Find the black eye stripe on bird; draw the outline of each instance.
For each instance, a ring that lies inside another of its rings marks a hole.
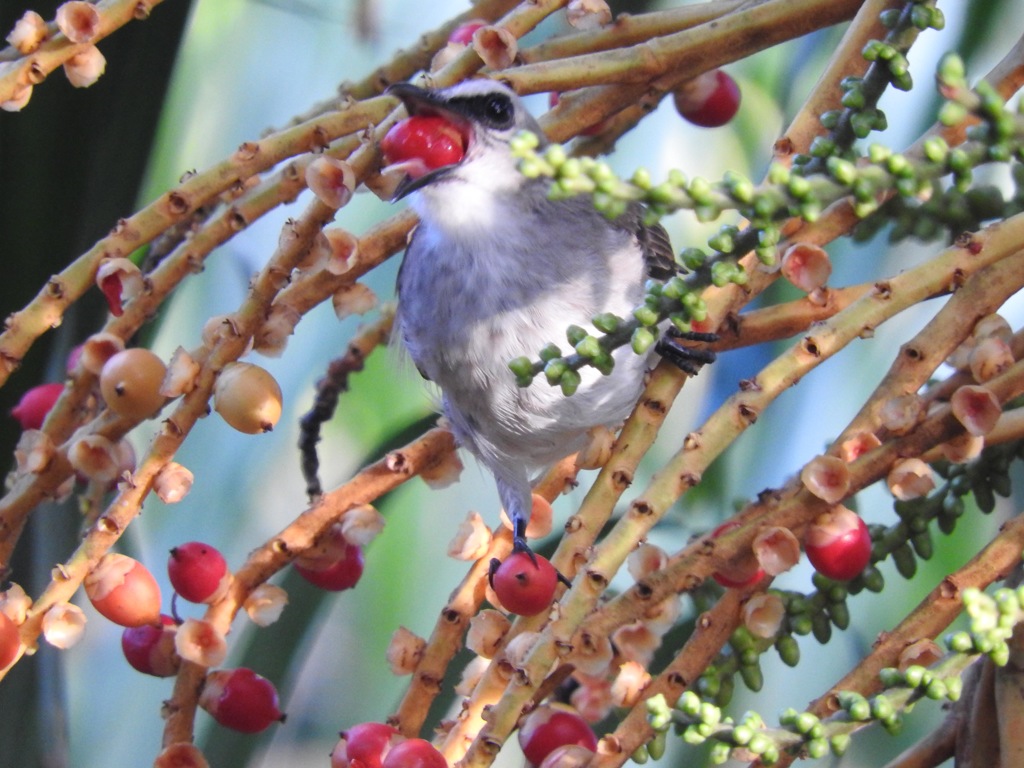
[[[533,131],[545,143],[538,124],[512,90],[494,80],[473,80],[442,90],[426,90],[400,83],[389,91],[406,103],[410,114],[438,114],[469,123],[476,147],[461,160],[409,186],[409,202],[421,218],[406,252],[398,280],[400,333],[418,369],[441,388],[443,408],[456,437],[495,477],[500,497],[513,522],[517,548],[526,549],[525,528],[530,513],[532,485],[553,463],[585,446],[589,430],[598,426],[618,427],[630,413],[641,392],[651,355],[637,356],[628,346],[613,351],[615,366],[608,376],[586,368],[576,393],[568,398],[542,380],[520,389],[507,363],[515,357],[533,356],[548,343],[560,341],[571,324],[596,332],[590,318],[609,312],[625,317],[643,301],[645,281],[674,275],[675,263],[667,235],[661,225],[645,226],[639,206],[612,222],[595,209],[589,196],[548,200],[549,179],[527,179],[518,172],[508,141],[521,130]]]

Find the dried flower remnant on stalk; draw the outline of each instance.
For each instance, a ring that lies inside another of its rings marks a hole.
[[[426,645],[426,641],[413,633],[404,626],[400,626],[393,634],[386,652],[386,657],[392,674],[399,676],[412,674],[423,655]]]
[[[969,434],[976,436],[984,436],[994,428],[1002,414],[1002,410],[998,400],[992,391],[983,386],[967,385],[958,388],[951,397],[951,406],[954,417],[961,423]]]
[[[935,483],[930,467],[919,458],[908,458],[897,462],[890,471],[887,477],[887,483],[891,493],[898,499],[904,501],[925,496],[934,489]]]
[[[466,647],[483,658],[490,659],[496,655],[506,634],[511,626],[509,619],[499,611],[492,609],[484,609],[471,618],[466,637]]]
[[[305,176],[307,185],[320,201],[331,208],[338,209],[344,206],[350,201],[356,187],[356,178],[354,170],[349,163],[330,157],[322,156],[317,158],[307,166]]]
[[[474,511],[470,511],[459,527],[455,535],[448,546],[447,553],[451,558],[467,561],[474,561],[485,555],[489,550],[493,535],[480,514]]]
[[[73,87],[84,88],[91,86],[105,73],[106,59],[96,46],[90,45],[63,63],[64,74]]]
[[[28,9],[16,23],[6,38],[6,41],[23,55],[34,52],[47,36],[46,22],[41,15]]]
[[[752,596],[750,600],[744,605],[742,612],[743,624],[753,634],[757,637],[768,639],[773,637],[778,633],[786,613],[784,605],[780,597],[771,591]]]
[[[202,619],[187,618],[179,628],[175,637],[175,647],[181,658],[204,667],[213,667],[222,663],[227,656],[227,643],[223,635],[208,620]]]
[[[612,19],[612,12],[605,0],[571,0],[566,8],[566,19],[570,26],[582,31],[591,31],[599,29],[611,23]]]
[[[783,276],[799,289],[807,293],[811,293],[825,286],[832,273],[831,261],[827,252],[819,246],[802,243],[796,243],[787,249],[782,259],[781,269]]]
[[[58,7],[55,20],[60,31],[73,43],[89,43],[95,38],[99,30],[100,17],[97,8],[90,2],[75,0],[63,4]]]
[[[806,488],[815,496],[831,504],[837,503],[846,497],[849,491],[851,482],[851,473],[845,461],[839,457],[827,455],[819,455],[810,461],[803,469],[801,473],[801,480]]]
[[[759,532],[752,543],[752,548],[756,558],[763,571],[771,576],[776,576],[789,570],[799,562],[801,553],[799,541],[789,528],[774,526]]]
[[[515,36],[505,28],[498,26],[483,26],[474,33],[472,45],[474,49],[488,67],[495,69],[503,69],[512,65],[518,54],[518,42]]]
[[[269,626],[277,621],[280,617],[288,603],[288,594],[284,589],[276,585],[265,583],[255,588],[246,599],[243,606],[251,621],[258,626],[263,627]]]
[[[50,645],[63,650],[72,647],[80,641],[84,633],[86,622],[86,617],[82,609],[75,605],[65,602],[56,604],[49,608],[44,615],[42,623],[42,630],[44,638]]]

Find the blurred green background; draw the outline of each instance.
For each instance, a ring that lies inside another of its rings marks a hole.
[[[359,78],[424,32],[465,9],[465,2],[402,0],[166,0],[145,23],[133,23],[102,43],[108,73],[90,90],[73,90],[58,71],[39,87],[23,113],[0,113],[0,261],[7,269],[0,286],[3,314],[23,306],[46,280],[124,217],[174,184],[185,171],[206,167],[334,92],[339,81]],[[288,573],[274,579],[288,589],[292,601],[278,625],[255,633],[244,616],[235,622],[228,665],[248,665],[278,684],[289,720],[257,737],[233,735],[199,714],[198,738],[213,766],[323,766],[341,728],[392,713],[406,683],[388,672],[383,649],[399,624],[425,636],[466,566],[441,555],[469,508],[495,521],[498,503],[490,479],[468,459],[459,484],[437,492],[416,481],[380,501],[389,525],[368,552],[366,574],[356,591],[323,594]],[[232,565],[294,518],[306,504],[296,446],[298,419],[312,404],[313,387],[329,360],[342,352],[360,320],[337,321],[328,306],[305,317],[281,358],[255,360],[275,374],[285,393],[285,414],[273,434],[242,437],[214,417],[201,421],[177,459],[197,475],[191,495],[174,508],[150,499],[122,546],[147,563],[170,595],[163,567],[169,547],[198,538],[221,549]],[[0,766],[130,766],[150,764],[161,743],[160,705],[172,682],[138,675],[122,659],[118,630],[84,605],[90,623],[83,643],[62,654],[46,647],[16,668],[0,687]],[[671,551],[732,513],[733,503],[782,482],[845,425],[889,365],[899,344],[932,316],[938,305],[918,307],[828,363],[786,395],[709,472],[704,483],[651,538]],[[756,178],[765,170],[772,143],[812,86],[842,30],[830,30],[774,49],[727,67],[744,89],[741,113],[729,127],[711,131],[684,124],[666,103],[619,143],[611,164],[623,174],[644,165],[657,177],[673,166],[715,180],[730,168]],[[885,596],[862,595],[851,601],[855,625],[824,648],[802,638],[803,661],[796,671],[765,662],[765,688],[759,696],[738,695],[733,708],[755,707],[768,719],[787,705],[799,708],[845,672],[881,631],[897,622],[945,573],[966,561],[1013,506],[1008,501],[990,518],[971,517],[910,585],[890,572]],[[380,349],[343,399],[320,447],[325,488],[336,486],[431,415],[432,397],[398,354]],[[932,122],[937,100],[930,85],[936,59],[949,48],[963,52],[974,77],[988,70],[1020,33],[1019,4],[1009,1],[945,2],[946,31],[925,33],[910,55],[916,90],[886,95],[887,141],[902,148]],[[205,319],[237,308],[251,276],[273,251],[282,222],[305,206],[306,196],[255,223],[212,256],[205,271],[189,279],[143,337],[165,360],[177,346],[194,347]],[[772,357],[772,348],[729,353],[689,385],[643,470],[648,473],[677,448],[683,434]],[[66,350],[99,327],[102,306],[92,295],[34,349],[0,396],[4,413],[26,389],[43,380],[60,380]],[[74,507],[41,510],[20,549],[14,578],[34,595],[47,582],[51,566],[73,549],[78,525]],[[836,244],[833,285],[854,283],[895,272],[935,251],[907,241],[892,249],[878,239],[865,245]],[[903,737],[862,737],[841,766],[878,766],[935,723],[942,713],[925,705],[915,712]],[[358,194],[336,222],[358,233],[394,211],[371,194]],[[713,229],[678,215],[666,221],[677,247],[702,243]],[[862,493],[859,509],[869,522],[892,522],[891,498],[880,489]],[[365,280],[383,299],[393,295],[396,259]],[[0,30],[9,30],[26,6],[0,1]],[[664,765],[698,764],[699,752],[671,747]],[[809,589],[806,565],[778,580],[782,588]],[[554,506],[561,520],[581,498],[587,482]],[[13,420],[3,420],[0,445],[7,456],[17,436]],[[131,437],[141,453],[153,434],[145,424]],[[534,37],[563,31],[561,20],[551,20]],[[512,746],[500,758],[503,765],[521,764]],[[49,19],[57,2],[33,6]],[[1013,303],[1010,323],[1019,326],[1020,304]],[[631,12],[661,6],[620,3]],[[529,102],[540,112],[546,101],[540,95]],[[767,301],[787,295],[778,286]],[[199,612],[179,603],[185,617]],[[439,704],[431,722],[446,714]]]

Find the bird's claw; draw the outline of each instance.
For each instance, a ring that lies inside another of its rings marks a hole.
[[[681,331],[673,327],[669,328],[657,344],[656,349],[657,353],[683,371],[692,376],[698,373],[703,365],[714,362],[717,356],[713,350],[703,348],[686,346],[676,343],[677,339],[707,343],[712,343],[720,339],[716,333],[688,332]]]

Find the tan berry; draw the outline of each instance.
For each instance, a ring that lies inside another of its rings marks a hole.
[[[56,22],[59,29],[72,43],[86,43],[91,42],[99,32],[100,17],[97,9],[92,3],[76,0],[71,2],[67,2],[58,7],[56,14]]]
[[[159,389],[161,395],[168,398],[173,398],[191,392],[195,387],[199,375],[200,367],[188,351],[179,346],[172,355],[164,378]]]
[[[213,667],[222,663],[227,653],[227,644],[223,635],[207,620],[189,618],[179,627],[175,637],[175,647],[179,656],[183,659],[205,667]]]
[[[762,571],[771,576],[776,576],[790,569],[799,562],[801,551],[799,540],[788,528],[775,526],[768,528],[759,532],[752,543],[752,548]]]
[[[78,474],[87,479],[103,483],[114,482],[121,472],[120,457],[115,445],[108,439],[99,435],[87,435],[73,440],[68,449],[67,454],[68,461]]]
[[[96,46],[90,45],[63,63],[63,68],[66,76],[71,85],[77,88],[85,88],[92,85],[105,73],[106,59]]]
[[[214,396],[215,409],[230,426],[243,433],[254,434],[271,431],[282,414],[282,394],[279,386],[271,374],[261,367],[247,363],[231,363],[222,370],[215,385]]]
[[[332,305],[337,318],[341,320],[353,315],[363,315],[378,305],[378,299],[375,293],[369,287],[362,283],[357,282],[342,286],[332,296]]]
[[[22,15],[6,38],[6,41],[24,55],[31,53],[37,49],[47,35],[46,23],[42,16],[34,11],[29,10]]]
[[[490,529],[484,522],[480,514],[474,511],[470,511],[465,519],[460,525],[455,535],[448,546],[447,553],[449,557],[465,561],[474,561],[486,555],[489,550],[493,536]]]
[[[897,462],[890,471],[887,477],[887,483],[891,492],[897,499],[905,501],[927,495],[934,489],[935,484],[930,467],[919,458],[909,458]]]
[[[485,658],[490,659],[496,655],[511,625],[510,620],[499,611],[492,609],[484,609],[471,618],[466,637],[466,647],[478,655]]]
[[[79,361],[83,368],[94,375],[99,376],[105,364],[116,354],[124,350],[125,346],[124,340],[119,337],[109,333],[102,332],[91,335],[82,345]]]
[[[831,275],[832,270],[830,258],[827,252],[819,246],[805,243],[796,243],[788,248],[782,257],[781,270],[783,276],[799,289],[809,294],[825,286]]]
[[[992,392],[987,387],[970,385],[959,387],[952,396],[950,402],[953,415],[962,424],[970,435],[983,436],[993,429],[1001,416],[1002,410],[998,400]]]
[[[751,597],[744,606],[742,610],[742,618],[744,626],[755,636],[765,639],[773,638],[778,632],[785,616],[785,607],[780,597],[776,593],[769,592],[757,594]]]
[[[1015,361],[1009,344],[998,336],[989,336],[978,341],[968,357],[968,364],[973,378],[979,383],[983,383],[999,375],[1012,366]]]
[[[118,553],[108,553],[101,558],[84,580],[84,586],[87,597],[99,613],[109,620],[121,626],[132,627],[160,623],[160,589],[155,579],[146,567],[132,558]]]
[[[839,457],[827,455],[819,455],[810,461],[803,469],[801,473],[801,480],[805,487],[815,496],[829,503],[834,504],[845,498],[849,491],[851,483],[851,473],[846,463]]]
[[[472,39],[472,44],[474,49],[487,66],[493,69],[503,69],[512,65],[518,54],[518,42],[515,36],[505,28],[497,26],[483,26],[475,32]]]
[[[72,647],[80,641],[84,633],[86,622],[86,617],[83,611],[76,605],[64,602],[56,604],[50,607],[43,616],[42,627],[43,636],[50,645],[60,649],[66,649]]]
[[[104,365],[100,375],[100,389],[104,400],[109,408],[119,415],[132,420],[140,420],[153,416],[163,405],[166,398],[159,392],[166,373],[166,368],[162,360],[150,350],[142,348],[131,348],[115,354]]]
[[[404,626],[400,626],[393,634],[386,652],[386,657],[392,674],[398,676],[412,674],[423,655],[426,645],[426,641],[413,633]]]
[[[246,599],[243,606],[251,621],[258,626],[265,627],[275,623],[280,617],[288,602],[288,596],[286,591],[280,587],[269,583],[264,583],[255,588]]]
[[[330,157],[322,156],[317,158],[306,167],[305,178],[307,185],[320,201],[330,208],[339,209],[350,201],[355,189],[356,183],[355,171],[349,163]]]

